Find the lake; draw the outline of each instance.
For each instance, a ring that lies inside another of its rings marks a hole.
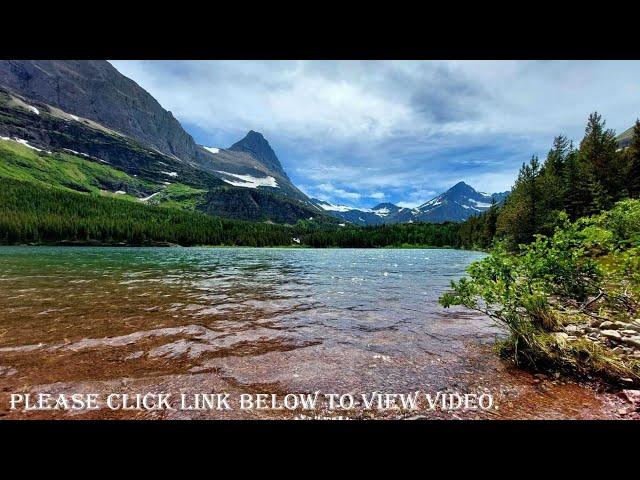
[[[359,408],[339,413],[346,418],[609,418],[615,399],[583,386],[553,378],[542,379],[517,369],[495,355],[490,346],[503,332],[484,316],[460,308],[443,309],[437,299],[483,253],[448,249],[276,249],[218,248],[1,247],[0,260],[0,415],[6,418],[213,418],[303,418],[301,411],[171,411],[16,412],[8,410],[8,394],[15,392],[166,392],[191,394],[206,392],[256,393],[325,392],[491,392],[497,408],[485,411],[373,411]]]

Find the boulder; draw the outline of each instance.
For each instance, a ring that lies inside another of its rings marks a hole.
[[[639,333],[637,331],[630,329],[623,329],[625,330],[620,330],[620,332],[622,335],[629,336],[635,336]]]
[[[627,345],[636,349],[640,349],[640,335],[636,336],[630,337],[626,337],[622,338],[622,341]]]
[[[552,334],[558,344],[562,346],[566,343],[569,339],[570,338],[568,334],[564,332],[556,332]]]
[[[603,322],[603,320],[599,319],[592,319],[590,322],[590,326],[593,327],[600,327]]]
[[[621,334],[616,330],[602,330],[601,332],[601,336],[616,341],[620,341],[622,338]]]

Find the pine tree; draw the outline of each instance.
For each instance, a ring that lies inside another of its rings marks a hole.
[[[555,223],[555,211],[564,209],[567,203],[567,199],[569,188],[565,181],[565,170],[568,159],[573,153],[573,143],[563,136],[559,136],[554,139],[553,147],[549,152],[546,160],[540,171],[538,182],[539,190],[539,203],[538,207],[539,215],[539,224],[541,229],[539,233],[552,234]]]
[[[630,197],[635,198],[640,197],[640,120],[636,120],[633,131],[632,138],[630,145],[626,150],[627,170],[627,190]]]
[[[585,135],[579,147],[581,161],[584,167],[584,171],[588,176],[587,180],[591,184],[593,201],[592,207],[597,209],[610,208],[614,201],[624,197],[626,193],[625,182],[625,171],[623,158],[617,151],[617,142],[614,130],[604,128],[607,124],[598,113],[594,112],[589,117],[585,131]]]
[[[528,243],[533,239],[533,235],[539,231],[540,221],[540,213],[539,206],[540,196],[538,178],[540,165],[537,157],[533,156],[528,164],[523,163],[513,189],[506,202],[497,220],[496,230],[498,235],[507,237],[513,246],[523,243]]]
[[[492,197],[492,203],[490,208],[480,217],[483,225],[482,246],[486,247],[490,246],[496,234],[497,225],[497,221],[499,209],[498,205],[494,197]]]

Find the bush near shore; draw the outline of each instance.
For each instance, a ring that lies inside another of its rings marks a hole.
[[[640,121],[636,121],[628,147],[620,148],[614,131],[605,128],[605,121],[595,112],[589,116],[584,137],[577,148],[564,136],[557,136],[543,164],[534,156],[528,164],[524,164],[509,196],[503,205],[494,205],[485,213],[462,224],[459,231],[460,244],[490,250],[490,256],[470,266],[469,277],[452,284],[453,290],[440,298],[443,306],[460,305],[483,312],[508,329],[510,336],[498,344],[500,352],[513,358],[518,364],[550,371],[564,370],[580,376],[596,376],[618,383],[640,383]]]
[[[468,270],[469,276],[451,284],[453,289],[439,299],[444,306],[461,305],[484,313],[508,329],[510,336],[497,344],[500,353],[511,358],[519,365],[531,368],[556,371],[561,370],[583,378],[596,377],[615,383],[640,384],[640,200],[629,199],[616,204],[612,210],[571,222],[565,213],[558,213],[559,225],[552,236],[537,235],[532,243],[521,245],[516,253],[509,250],[504,242],[498,242],[488,257],[471,265]]]

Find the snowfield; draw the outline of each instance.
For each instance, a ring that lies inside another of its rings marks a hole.
[[[391,211],[387,208],[380,208],[382,209],[374,210],[374,212],[375,214],[381,217],[383,217],[387,216],[390,212]]]
[[[491,203],[480,202],[476,200],[472,199],[469,199],[469,201],[473,202],[477,207],[482,208],[487,208],[491,207]]]
[[[230,180],[226,178],[220,178],[225,182],[232,185],[241,187],[250,188],[267,187],[280,188],[275,178],[270,176],[262,177],[256,177],[249,175],[234,174],[232,173],[221,171],[217,171],[217,172],[237,179],[239,180]]]
[[[29,144],[27,140],[17,138],[17,137],[12,138],[8,137],[0,137],[1,140],[9,141],[13,141],[23,145],[29,148],[39,152],[43,151],[43,150]],[[46,152],[49,153],[51,152]]]
[[[161,193],[160,191],[155,193],[154,193],[147,197],[141,198],[140,201],[142,202],[146,202],[150,200],[157,195]]]
[[[346,212],[356,210],[361,212],[370,213],[377,213],[373,210],[369,209],[361,209],[347,206],[343,205],[334,205],[327,202],[323,202],[318,205],[324,210],[329,211],[342,212]]]
[[[210,152],[215,154],[219,152],[220,150],[219,148],[213,147],[209,147],[203,146],[204,149]]]

